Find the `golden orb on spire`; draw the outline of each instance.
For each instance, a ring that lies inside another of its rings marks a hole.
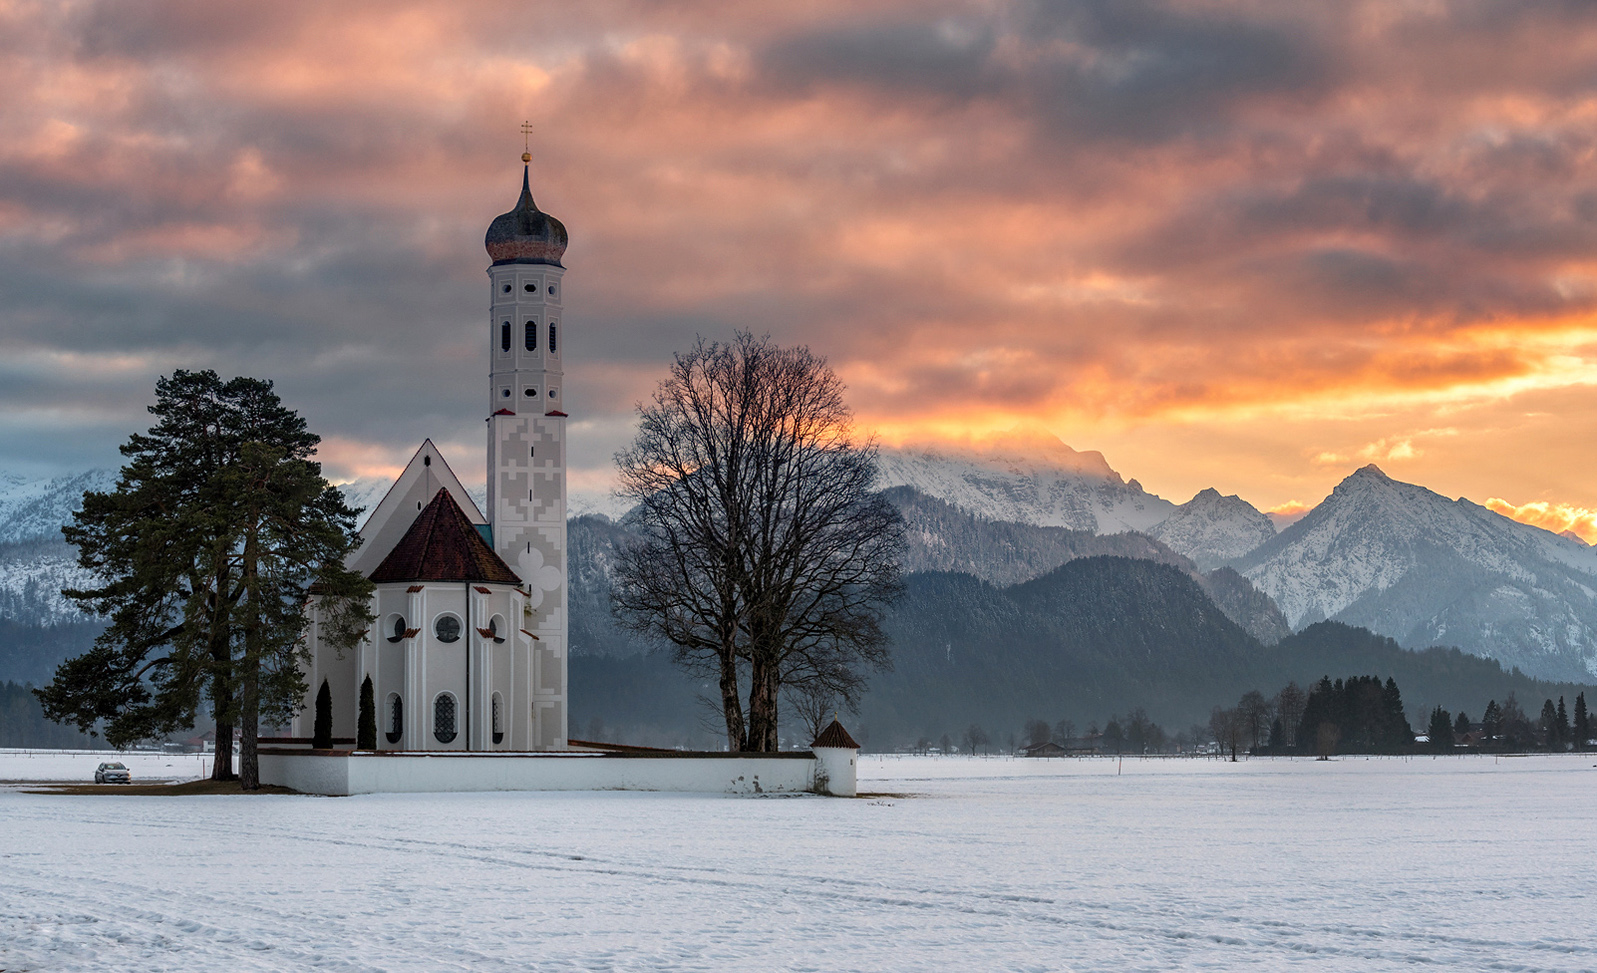
[[[521,157],[524,164],[530,164],[531,159],[530,148],[530,135],[532,128],[530,121],[521,124],[521,130],[524,136],[524,151]]]
[[[524,152],[521,157],[521,160],[525,163],[530,163],[532,157],[530,152]]]

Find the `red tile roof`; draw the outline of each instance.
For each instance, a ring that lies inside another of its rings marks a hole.
[[[494,416],[514,416],[516,413],[506,408],[502,408],[493,413]]]
[[[859,749],[859,746],[835,718],[830,725],[823,729],[811,745],[812,748],[820,747],[825,748],[846,748]]]
[[[370,576],[373,582],[425,581],[472,581],[519,584],[520,580],[506,563],[491,549],[445,488],[440,488],[434,498],[417,517],[405,534]]]
[[[555,410],[550,411],[546,412],[546,417],[569,417],[563,411]]]

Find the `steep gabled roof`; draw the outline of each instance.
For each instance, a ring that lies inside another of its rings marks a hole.
[[[403,536],[369,577],[375,582],[428,581],[475,581],[516,584],[521,581],[508,565],[490,548],[446,488],[440,488]]]
[[[384,497],[368,514],[361,531],[362,544],[346,561],[346,567],[369,575],[394,547],[440,488],[447,488],[470,521],[481,526],[488,523],[431,439],[423,442]]]
[[[811,745],[812,748],[844,748],[859,749],[859,744],[853,740],[844,727],[834,718],[830,725],[823,729]]]

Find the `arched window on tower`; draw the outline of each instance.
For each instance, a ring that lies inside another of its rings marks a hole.
[[[557,353],[557,322],[551,321],[549,325],[549,330],[548,351],[552,354]]]
[[[528,320],[525,325],[524,344],[527,351],[537,351],[537,322],[534,320]]]
[[[509,321],[502,322],[501,333],[501,350],[507,353],[510,349],[511,343],[511,326]]]
[[[389,728],[386,734],[387,741],[391,744],[399,743],[403,734],[403,717],[401,697],[396,693],[390,693],[387,698],[389,721]]]

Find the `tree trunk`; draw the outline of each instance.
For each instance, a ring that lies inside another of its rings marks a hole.
[[[251,644],[257,639],[256,630],[252,627],[246,634],[245,668],[241,688],[241,707],[240,783],[243,790],[252,791],[260,788],[258,757],[259,690],[258,655]]]
[[[225,718],[219,715],[216,719],[215,734],[215,758],[210,780],[217,781],[230,781],[237,778],[232,769],[234,746],[234,726]],[[215,712],[220,714],[222,707],[217,707]]]
[[[233,770],[234,728],[233,700],[226,675],[220,672],[212,678],[213,717],[215,724],[215,759],[211,774],[212,781],[230,781],[236,779]]]
[[[230,781],[236,779],[233,768],[235,712],[233,695],[229,681],[230,657],[226,635],[219,636],[213,631],[211,652],[215,673],[212,678],[211,692],[215,725],[215,760],[211,776],[213,781]]]
[[[765,653],[757,653],[751,668],[751,683],[748,714],[749,730],[748,750],[755,752],[774,752],[778,750],[778,709],[777,698],[779,683],[778,665],[763,657]]]
[[[240,760],[240,781],[242,790],[253,791],[260,788],[258,757],[259,689],[261,642],[258,575],[257,540],[252,534],[245,542],[243,569],[245,581],[245,597],[249,599],[249,611],[245,618],[244,646],[240,687],[240,721],[241,731]]]
[[[211,693],[215,726],[215,759],[211,776],[212,781],[233,781],[236,777],[233,768],[235,712],[232,688],[230,683],[232,664],[231,642],[226,621],[228,613],[226,608],[227,572],[219,569],[215,581],[216,587],[210,629],[210,651],[213,670]]]
[[[735,656],[723,655],[721,665],[720,689],[729,750],[733,752],[741,752],[747,749],[746,729],[739,692]]]

